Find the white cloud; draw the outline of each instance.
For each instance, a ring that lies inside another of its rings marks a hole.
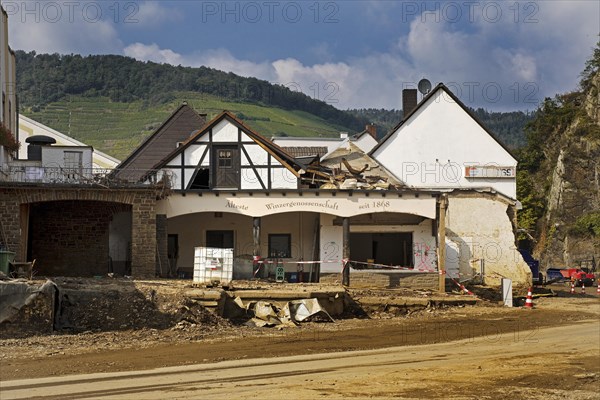
[[[282,84],[343,109],[356,107],[401,108],[401,90],[406,87],[414,87],[420,78],[427,77],[434,83],[445,82],[469,105],[501,110],[533,109],[544,97],[574,89],[583,66],[598,38],[600,5],[596,2],[556,1],[533,3],[518,3],[521,8],[517,20],[509,3],[503,4],[503,17],[493,23],[476,12],[474,21],[462,25],[453,23],[441,14],[427,11],[426,18],[413,17],[405,34],[389,40],[389,49],[346,59],[320,58],[327,62],[307,64],[294,57],[257,61],[241,59],[217,44],[214,49],[183,54],[155,43],[148,44],[137,42],[123,46],[112,24],[101,21],[93,24],[82,21],[59,24],[46,23],[24,24],[17,18],[10,18],[10,37],[13,48],[42,52],[79,53],[119,53],[139,59],[185,66],[205,66]],[[155,2],[141,3],[137,17],[141,24],[157,24],[182,17]],[[387,7],[375,5],[367,8],[367,18],[389,13]],[[324,41],[310,48],[314,54],[333,53]],[[495,92],[498,87],[501,92],[498,96]],[[535,3],[534,8],[524,8]],[[468,18],[468,13],[463,13],[463,18]]]
[[[138,3],[138,9],[131,9],[131,18],[138,21],[130,26],[143,28],[154,27],[166,23],[181,21],[183,17],[182,13],[176,9],[163,7],[163,5],[157,1],[147,1]]]
[[[9,17],[9,44],[14,49],[29,51],[34,50],[40,53],[59,53],[63,54],[76,53],[85,55],[90,54],[117,53],[122,49],[123,45],[113,24],[101,19],[102,12],[93,7],[84,8],[79,3],[71,2],[70,9],[58,2],[48,3],[36,2],[34,7],[25,8],[25,2],[11,2],[10,4],[5,3]]]
[[[123,51],[124,55],[143,61],[150,61],[175,65],[180,65],[183,61],[183,57],[179,54],[169,49],[160,49],[158,45],[154,43],[149,45],[147,45],[137,42],[125,47]]]

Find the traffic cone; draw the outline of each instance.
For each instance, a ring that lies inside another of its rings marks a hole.
[[[584,295],[585,293],[585,285],[582,281],[581,292],[581,294]]]
[[[574,282],[571,282],[571,286],[570,293],[573,294],[575,293],[575,287]]]
[[[597,290],[597,294],[599,294],[600,296],[600,279],[598,282]]]
[[[528,291],[526,300],[525,304],[525,308],[533,309],[532,292],[532,288],[530,287]]]

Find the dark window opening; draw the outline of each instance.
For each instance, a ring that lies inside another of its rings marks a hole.
[[[406,232],[402,233],[350,233],[350,239],[351,259],[356,261],[365,262],[373,262],[378,264],[409,267],[413,267],[413,237],[411,232]]]
[[[210,179],[210,172],[208,168],[200,168],[196,171],[192,182],[189,189],[209,189]]]
[[[206,247],[219,248],[234,248],[234,232],[227,230],[216,230],[212,231],[206,231]]]
[[[269,234],[268,239],[269,253],[269,257],[274,258],[291,258],[291,234]]]

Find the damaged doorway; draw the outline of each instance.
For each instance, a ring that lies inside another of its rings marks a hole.
[[[413,243],[413,236],[412,232],[397,232],[395,233],[350,233],[350,240],[351,257],[352,261],[369,262],[380,264],[409,267],[413,267],[413,261],[412,251]]]
[[[102,276],[112,272],[120,274],[130,274],[131,254],[131,205],[112,202],[84,200],[66,200],[29,203],[29,213],[27,243],[27,260],[36,260],[36,271],[43,276]]]

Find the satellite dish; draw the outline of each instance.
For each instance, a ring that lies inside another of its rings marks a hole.
[[[429,93],[431,91],[432,85],[430,81],[424,78],[425,79],[421,79],[418,83],[418,90],[419,90],[421,94],[425,95]]]

